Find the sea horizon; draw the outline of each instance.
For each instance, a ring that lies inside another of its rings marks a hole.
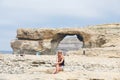
[[[12,54],[13,51],[2,50],[1,49],[0,54]]]

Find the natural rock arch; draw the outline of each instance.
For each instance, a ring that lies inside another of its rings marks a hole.
[[[25,51],[27,55],[28,54],[35,54],[38,50],[42,53],[40,54],[47,54],[52,55],[50,54],[55,54],[55,51],[57,47],[61,40],[63,40],[65,36],[70,35],[76,35],[79,40],[83,42],[83,47],[86,48],[93,47],[90,45],[91,39],[91,35],[90,33],[85,31],[85,30],[78,28],[66,28],[64,29],[18,29],[17,34],[17,36],[18,40],[15,40],[11,42],[11,47],[13,48],[14,52],[14,53],[18,50],[20,49]],[[19,40],[20,45],[17,45],[17,43]],[[24,46],[28,46],[29,47],[24,47]],[[23,45],[23,47],[20,46]],[[42,43],[39,43],[40,42]],[[25,43],[27,44],[24,44]]]
[[[99,25],[91,26],[83,28],[65,28],[51,29],[35,28],[37,29],[22,28],[17,30],[17,39],[11,41],[11,45],[14,54],[16,53],[20,54],[17,51],[21,50],[27,54],[36,54],[36,53],[38,50],[41,51],[41,54],[54,54],[52,52],[63,38],[68,35],[77,35],[78,39],[79,39],[84,42],[83,47],[86,48],[93,48],[112,47],[120,47],[120,42],[119,44],[120,38],[119,40],[120,32],[120,24],[102,24],[104,25]]]
[[[83,35],[79,34],[72,33],[68,34],[70,33],[59,33],[55,35],[51,41],[51,54],[55,54],[56,49],[61,41],[65,38],[65,37],[71,35],[69,36],[73,35],[72,36],[76,35],[78,39],[79,40],[83,42],[83,44],[82,48],[86,47],[85,46],[84,39]]]

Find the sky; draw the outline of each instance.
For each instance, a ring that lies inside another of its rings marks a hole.
[[[16,32],[18,28],[52,28],[69,27],[73,28],[76,27],[82,27],[90,25],[103,24],[116,23],[120,23],[120,9],[119,11],[120,5],[119,6],[120,0],[0,0],[0,50],[12,51],[10,44],[11,40],[17,39],[16,38]]]

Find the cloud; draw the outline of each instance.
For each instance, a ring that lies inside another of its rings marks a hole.
[[[24,13],[26,15],[28,14],[29,16],[30,13],[34,15],[38,15],[40,14],[41,16],[46,15],[62,15],[78,17],[92,18],[93,17],[102,17],[103,15],[107,15],[108,12],[116,13],[116,14],[120,12],[118,8],[119,8],[119,3],[120,1],[118,0],[4,0],[2,5],[3,7],[12,11],[13,9],[14,14],[17,13],[15,14]]]
[[[110,18],[108,19],[118,16],[120,16],[119,13],[120,15],[119,6],[120,8],[119,2],[120,4],[120,0],[0,0],[0,11],[1,9],[0,18],[0,26],[3,25],[20,26],[32,26],[32,24],[36,26],[37,24],[42,25],[44,25],[48,23],[54,25],[53,22],[59,23],[60,21],[58,20],[62,20],[61,22],[67,20],[71,22],[71,21],[76,20],[78,22],[77,20],[79,20],[79,21],[91,19],[92,20],[100,20],[105,19],[103,20]],[[57,20],[58,22],[54,21]],[[63,20],[64,18],[65,20]]]
[[[120,5],[119,6],[120,1],[118,0],[1,0],[0,9],[1,10],[0,17],[0,26],[3,25],[20,26],[36,26],[38,24],[42,26],[43,25],[47,25],[47,23],[51,24],[50,22],[53,21],[52,23],[52,25],[54,25],[53,22],[57,22],[55,21],[56,20],[58,21],[57,23],[61,22],[59,20],[62,20],[63,23],[63,19],[65,19],[64,21],[68,19],[69,20],[70,18],[71,21],[76,20],[76,22],[78,22],[77,20],[81,21],[87,19],[85,20],[90,19],[94,20],[99,19],[105,19],[109,17],[115,16],[117,15],[118,17],[120,13],[119,9]],[[61,19],[60,18],[61,16]],[[63,17],[65,18],[62,18]]]
[[[70,27],[87,25],[96,24],[116,22],[120,22],[120,18],[119,20],[120,14],[120,9],[119,11],[120,4],[119,6],[120,0],[0,0],[0,32],[4,34],[0,34],[1,37],[0,44],[4,43],[5,44],[5,48],[0,48],[1,49],[8,49],[9,47],[9,41],[14,38],[15,38],[16,34],[16,29],[21,27],[26,28],[30,27],[28,28],[47,27],[64,27],[68,26]]]

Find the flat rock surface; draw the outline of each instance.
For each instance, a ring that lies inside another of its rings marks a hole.
[[[0,80],[120,80],[120,58],[116,58],[98,57],[90,57],[78,55],[75,55],[65,56],[65,64],[64,71],[60,72],[57,74],[52,74],[52,73],[54,70],[55,69],[54,64],[56,60],[56,56],[54,55],[38,55],[40,56],[32,55],[26,55],[23,57],[16,55],[12,55],[4,54],[6,55],[1,55],[0,66]]]

